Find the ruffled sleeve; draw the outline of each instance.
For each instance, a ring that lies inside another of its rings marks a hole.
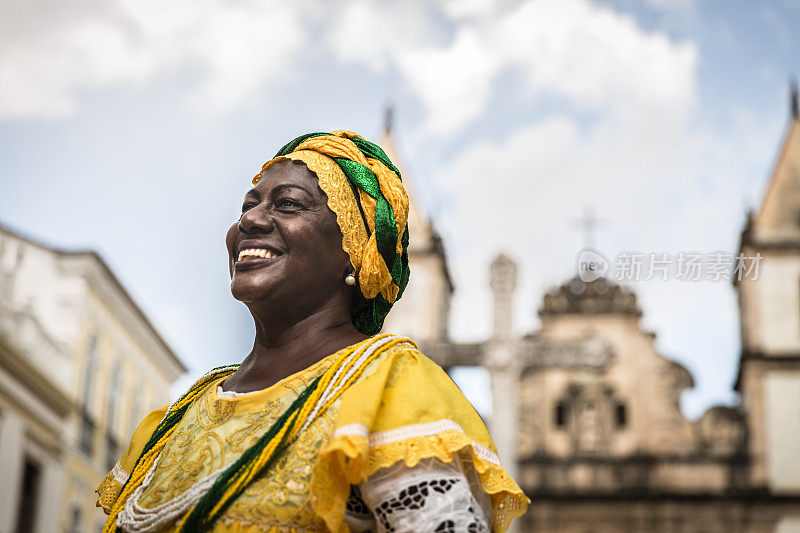
[[[328,528],[335,533],[348,531],[344,522],[345,504],[350,492],[350,485],[357,485],[379,470],[403,460],[408,468],[417,465],[421,460],[434,457],[448,464],[459,454],[468,454],[478,475],[482,488],[491,497],[493,517],[492,530],[501,532],[507,529],[512,519],[524,513],[529,500],[502,466],[483,421],[455,384],[439,366],[409,345],[399,345],[388,350],[376,363],[378,367],[343,393],[335,421],[333,435],[321,453],[311,483],[311,495],[313,508],[325,521]]]
[[[146,415],[134,432],[129,446],[120,459],[99,485],[95,491],[98,495],[97,506],[102,508],[108,514],[118,497],[144,447],[166,412],[167,406]]]

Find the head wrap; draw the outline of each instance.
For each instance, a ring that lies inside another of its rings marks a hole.
[[[400,173],[380,147],[351,132],[335,131],[330,133],[311,133],[296,138],[280,149],[274,158],[263,165],[260,173],[252,179],[253,186],[259,181],[262,172],[275,161],[282,159],[300,160],[317,175],[320,187],[328,196],[328,205],[335,214],[343,236],[342,247],[348,254],[356,273],[357,283],[352,311],[352,320],[358,330],[369,335],[377,334],[393,304],[400,298],[408,282],[409,274],[407,247],[409,239],[407,225],[409,206],[408,197],[402,183]]]

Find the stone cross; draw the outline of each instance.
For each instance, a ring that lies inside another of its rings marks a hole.
[[[494,324],[492,336],[488,342],[484,354],[484,365],[491,373],[493,408],[491,420],[491,432],[503,464],[511,476],[516,478],[517,464],[516,447],[518,408],[519,401],[518,390],[520,375],[520,366],[512,335],[512,299],[517,279],[517,266],[508,256],[500,255],[492,262],[490,282],[494,295]]]
[[[584,232],[584,248],[594,248],[595,244],[594,240],[595,232],[602,220],[596,217],[591,206],[587,206],[584,211],[583,215],[579,218],[572,221]]]

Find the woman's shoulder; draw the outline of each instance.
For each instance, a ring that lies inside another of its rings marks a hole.
[[[166,413],[169,406],[164,406],[149,413],[140,421],[131,438],[130,445],[120,460],[119,463],[125,471],[129,472],[135,463],[146,444]]]
[[[143,417],[139,424],[134,432],[134,435],[141,432],[146,433],[151,433],[163,418],[170,406],[165,405],[153,411],[152,411]]]
[[[391,360],[395,364],[416,364],[430,371],[439,372],[444,372],[440,365],[424,354],[417,343],[411,338],[398,335],[393,335],[394,339],[384,351],[379,359],[381,361]]]
[[[378,380],[387,385],[392,383],[397,384],[398,380],[412,376],[415,382],[425,376],[433,377],[450,381],[449,377],[442,367],[423,353],[415,341],[409,338],[396,335],[392,335],[386,338],[386,345],[380,349],[380,353],[367,364],[359,381],[373,381]]]
[[[168,406],[164,406],[149,413],[144,417],[135,429],[128,447],[122,456],[103,480],[95,491],[98,495],[97,506],[102,507],[106,513],[109,513],[128,477],[145,446],[158,425],[166,413]]]
[[[369,365],[360,379],[344,393],[339,420],[364,424],[372,430],[380,430],[395,425],[429,422],[445,419],[463,422],[480,435],[482,442],[488,436],[478,414],[446,372],[436,363],[425,355],[413,341],[407,339],[390,345]]]

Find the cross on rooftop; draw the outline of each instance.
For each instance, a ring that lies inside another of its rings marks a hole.
[[[597,228],[603,220],[596,217],[591,206],[585,206],[583,214],[579,219],[573,219],[573,224],[578,226],[584,233],[584,248],[593,248],[595,245],[594,240],[595,232]]]

